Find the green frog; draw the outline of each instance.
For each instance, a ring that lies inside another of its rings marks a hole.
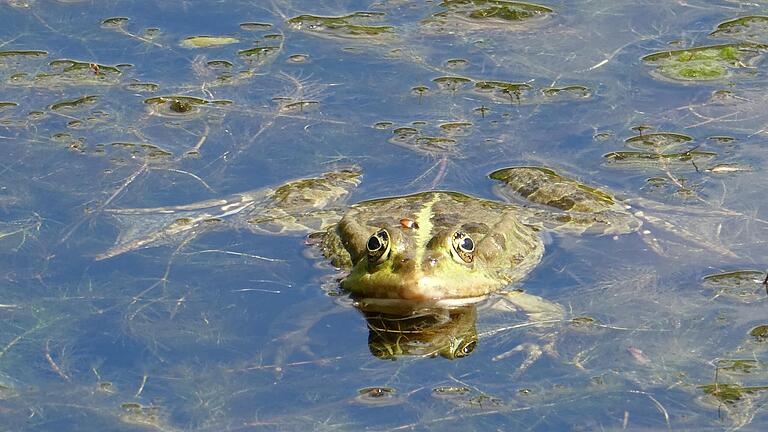
[[[502,200],[491,200],[451,191],[433,191],[370,200],[348,205],[347,196],[361,182],[361,171],[356,166],[289,182],[274,188],[265,188],[186,205],[150,208],[122,208],[106,209],[124,226],[116,244],[95,259],[104,259],[137,249],[165,244],[183,245],[204,231],[229,226],[264,234],[309,233],[308,243],[318,247],[322,254],[337,267],[346,271],[340,286],[352,294],[356,306],[365,317],[370,331],[369,349],[379,359],[406,356],[462,358],[474,351],[478,337],[475,327],[476,303],[497,291],[494,301],[484,303],[482,307],[521,312],[529,318],[525,326],[547,327],[563,321],[564,311],[560,305],[520,290],[501,290],[524,278],[541,260],[544,250],[542,232],[620,234],[636,231],[642,223],[620,202],[605,191],[582,184],[545,167],[514,167],[497,170],[488,176],[496,183],[494,191]],[[521,372],[544,352],[552,353],[557,331],[539,334],[542,344],[522,344],[502,356],[524,351],[528,354],[517,372]]]
[[[496,183],[495,193],[505,201],[488,200],[453,191],[428,191],[409,195],[374,199],[347,206],[344,200],[361,179],[361,171],[355,167],[329,172],[317,177],[295,180],[275,188],[266,188],[233,195],[226,198],[173,207],[106,210],[121,221],[139,215],[143,223],[123,232],[116,245],[96,258],[105,259],[128,251],[185,239],[225,222],[246,227],[256,232],[277,234],[311,232],[309,238],[335,266],[349,271],[341,281],[341,286],[359,298],[372,299],[383,303],[422,302],[440,306],[470,303],[524,278],[540,261],[544,252],[541,230],[571,233],[623,234],[637,230],[642,223],[608,192],[582,184],[545,167],[514,167],[497,170],[489,175]]]
[[[582,184],[545,167],[511,167],[495,171],[488,176],[496,182],[495,192],[503,201],[484,199],[453,191],[428,191],[409,195],[375,199],[347,205],[346,197],[361,182],[361,171],[356,166],[289,182],[275,188],[265,188],[192,204],[169,207],[106,210],[125,226],[115,246],[95,258],[105,259],[139,248],[176,243],[182,245],[200,233],[226,224],[264,234],[310,233],[308,239],[333,265],[346,271],[340,286],[352,294],[357,308],[365,315],[371,332],[370,349],[380,359],[405,355],[440,356],[453,359],[469,355],[476,345],[475,302],[524,278],[541,260],[544,250],[541,232],[616,234],[628,233],[638,229],[642,223],[608,192]],[[513,307],[541,325],[562,321],[564,311],[559,305],[519,290],[505,290],[495,300],[504,299],[501,309]],[[529,352],[524,367],[544,351],[534,345],[518,348]]]
[[[624,233],[636,230],[641,224],[607,193],[580,184],[544,167],[518,167],[495,171],[490,177],[500,182],[498,193],[503,196],[524,198],[541,205],[535,207],[477,198],[457,192],[435,191],[366,201],[350,206],[338,223],[331,225],[320,234],[323,253],[338,267],[351,269],[341,283],[342,288],[365,298],[447,303],[464,302],[483,297],[522,278],[540,262],[544,249],[540,234],[541,229],[577,232],[592,230],[604,233]]]

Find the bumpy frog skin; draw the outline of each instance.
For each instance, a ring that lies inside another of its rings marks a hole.
[[[324,254],[351,268],[350,274],[341,283],[343,288],[365,297],[426,301],[442,299],[456,299],[483,296],[525,275],[540,261],[543,250],[543,244],[536,231],[520,221],[514,207],[453,192],[425,192],[408,196],[368,201],[352,206],[338,224],[329,228],[323,242]],[[409,221],[405,227],[401,220]]]

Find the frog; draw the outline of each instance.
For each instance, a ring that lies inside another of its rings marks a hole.
[[[352,205],[339,220],[319,234],[322,253],[336,266],[350,271],[341,281],[341,288],[361,297],[385,300],[417,302],[435,302],[439,304],[466,303],[489,294],[524,278],[541,260],[544,251],[541,230],[582,233],[590,231],[608,234],[620,234],[636,231],[642,223],[607,192],[581,184],[545,167],[512,167],[491,172],[490,178],[497,181],[497,195],[509,198],[505,202],[480,198],[454,191],[427,191],[409,195],[368,200]],[[512,200],[522,198],[540,206],[522,205]]]
[[[95,257],[99,261],[133,250],[158,245],[194,235],[227,222],[263,234],[309,233],[308,242],[319,247],[324,257],[347,274],[339,281],[342,288],[359,298],[376,299],[384,303],[427,303],[437,305],[468,304],[521,280],[539,264],[545,251],[541,232],[612,234],[636,232],[643,223],[609,192],[583,184],[546,167],[517,166],[495,170],[488,177],[496,182],[494,192],[501,200],[486,199],[455,191],[428,190],[407,195],[378,198],[347,205],[346,198],[361,181],[362,171],[356,167],[343,168],[317,176],[291,181],[274,188],[263,188],[217,199],[179,206],[129,209],[119,208],[104,210],[120,220],[138,215],[146,223],[124,232],[113,247]]]
[[[477,341],[474,305],[494,294],[505,301],[502,308],[514,307],[541,323],[562,321],[563,307],[520,289],[504,290],[523,280],[542,260],[545,233],[615,235],[636,232],[642,224],[626,205],[604,189],[587,185],[543,166],[515,166],[495,170],[487,176],[494,181],[493,193],[500,199],[487,199],[457,191],[429,190],[401,196],[383,197],[347,204],[350,193],[362,182],[362,171],[355,166],[339,168],[316,176],[290,181],[275,187],[268,187],[185,205],[148,208],[114,208],[104,210],[130,229],[123,230],[115,245],[94,258],[101,261],[137,249],[173,243],[184,244],[205,230],[228,226],[246,228],[255,233],[274,235],[307,234],[307,243],[315,247],[326,260],[343,272],[338,285],[354,299],[354,304],[363,314],[371,331],[370,350],[378,358],[391,358],[401,355],[440,356],[452,359],[464,357],[473,351]],[[525,351],[529,354],[522,367],[526,367],[552,346],[551,337],[545,348],[526,344],[511,351]]]

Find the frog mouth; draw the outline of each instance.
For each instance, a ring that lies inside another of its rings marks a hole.
[[[500,287],[497,282],[486,278],[479,274],[453,278],[437,276],[430,272],[423,272],[411,262],[407,267],[413,271],[404,273],[383,271],[379,272],[359,274],[352,273],[341,281],[341,287],[360,297],[375,299],[383,299],[413,302],[428,302],[433,303],[444,299],[449,303],[465,304],[472,298],[479,298]]]
[[[415,300],[392,298],[384,298],[368,297],[356,294],[352,294],[353,304],[361,311],[386,313],[398,315],[407,315],[428,309],[441,308],[450,309],[464,307],[470,305],[475,304],[488,298],[488,294],[470,297],[443,299]]]

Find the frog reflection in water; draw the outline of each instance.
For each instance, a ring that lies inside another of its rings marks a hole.
[[[360,308],[367,322],[369,331],[368,344],[371,354],[380,359],[393,359],[404,356],[433,357],[439,356],[449,359],[456,359],[468,356],[475,350],[478,338],[476,327],[477,308],[473,304],[449,308],[429,308],[419,311],[412,311],[405,313],[401,310],[388,313],[380,311],[373,311]]]
[[[330,172],[318,177],[296,180],[273,189],[267,188],[185,206],[138,209],[113,209],[109,211],[125,224],[131,216],[142,217],[143,230],[127,229],[114,247],[96,258],[103,259],[136,249],[190,238],[208,227],[220,226],[223,221],[261,233],[277,234],[311,232],[309,238],[335,266],[349,271],[340,284],[356,298],[358,308],[367,316],[371,330],[399,338],[406,334],[399,330],[382,332],[381,327],[396,322],[401,325],[409,321],[392,321],[391,316],[408,316],[412,325],[409,331],[441,328],[413,318],[432,308],[460,308],[473,303],[521,279],[540,262],[544,249],[539,231],[548,230],[564,233],[620,234],[635,231],[641,223],[610,195],[541,167],[512,167],[493,172],[490,177],[497,182],[496,192],[504,201],[482,199],[456,192],[432,191],[403,196],[376,199],[345,206],[344,201],[350,190],[359,183],[361,172],[354,168]],[[506,297],[516,308],[550,317],[562,311],[560,307],[533,295],[518,293]],[[431,337],[433,348],[431,355],[438,353],[450,358],[457,357],[454,344]],[[417,352],[406,345],[378,345],[377,352],[390,350],[392,356]],[[453,330],[466,336],[474,333],[474,313],[470,313],[472,326],[458,325]],[[466,313],[457,311],[435,312],[451,321]],[[465,351],[474,341],[463,336]],[[158,218],[156,224],[148,224],[150,214]],[[375,314],[387,314],[383,320]]]

